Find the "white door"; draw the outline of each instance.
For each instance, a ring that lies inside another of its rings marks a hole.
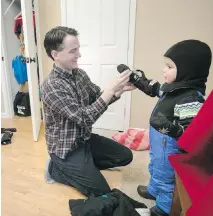
[[[13,104],[11,99],[12,97],[11,87],[10,82],[10,77],[8,77],[8,72],[7,70],[8,66],[8,62],[6,48],[6,42],[4,25],[3,21],[3,17],[1,17],[1,58],[2,58],[1,63],[1,117],[10,118],[14,115],[13,108]]]
[[[1,47],[1,118],[8,118],[12,117],[12,110],[10,105],[9,104],[9,97],[10,99],[9,91],[7,91],[8,87],[8,81],[7,83],[5,72],[6,74],[5,67],[5,57],[2,45],[4,44],[2,42]]]
[[[117,68],[116,70],[118,64],[128,64],[128,39],[130,15],[130,0],[65,0],[65,15],[66,13],[65,25],[76,29],[80,33],[79,37],[81,46],[80,51],[82,56],[79,62],[79,67],[85,70],[88,74],[93,82],[102,88],[105,88],[109,83],[112,78],[118,75]],[[125,95],[120,100],[110,106],[103,116],[98,120],[94,127],[99,128],[115,130],[124,130],[125,120]]]
[[[8,115],[7,111],[9,107],[9,106],[6,99],[7,98],[6,91],[6,87],[3,85],[6,83],[5,76],[5,70],[4,57],[2,45],[1,43],[1,118],[8,117]]]
[[[21,5],[23,24],[24,37],[25,49],[25,56],[30,59],[27,65],[28,80],[31,110],[32,124],[34,141],[37,141],[38,139],[40,129],[41,121],[41,113],[40,109],[39,90],[38,80],[37,67],[37,62],[31,61],[32,60],[37,60],[36,57],[36,49],[34,32],[33,21],[33,16],[32,1],[30,0],[21,0]]]

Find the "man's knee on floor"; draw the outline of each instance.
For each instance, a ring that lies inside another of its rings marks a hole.
[[[129,164],[133,159],[133,155],[131,150],[125,147],[126,148],[121,149],[123,150],[119,152],[120,153],[115,156],[117,157],[114,157],[113,162],[113,167],[118,166],[125,166]]]
[[[96,196],[100,196],[110,193],[111,191],[110,187],[108,185],[104,185],[98,184],[100,185],[96,186],[98,188],[92,188],[89,193],[90,193],[90,195]]]
[[[125,148],[122,156],[122,163],[126,163],[124,164],[126,165],[132,162],[133,158],[133,154],[131,150],[127,148]]]

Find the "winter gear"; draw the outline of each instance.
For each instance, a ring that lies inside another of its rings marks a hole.
[[[151,216],[168,216],[170,215],[166,213],[157,207],[155,206],[151,208]]]
[[[12,140],[13,133],[9,131],[5,132],[1,138],[1,145],[4,145],[11,144],[11,138]]]
[[[72,215],[73,216],[125,216],[140,216],[138,212],[134,209],[144,208],[148,208],[145,204],[137,202],[126,195],[119,190],[115,189],[114,188],[111,192],[105,195],[97,197],[90,197],[86,200],[70,200],[69,203],[70,208]]]
[[[137,151],[148,150],[150,149],[149,138],[149,131],[150,130],[146,129],[131,128],[124,132],[120,132],[112,135],[113,140],[114,140],[123,145],[133,150]]]
[[[177,76],[175,82],[171,84],[164,84],[161,89],[164,92],[170,92],[176,89],[183,88],[192,88],[200,92],[205,95],[206,83],[209,72],[210,67],[212,58],[212,54],[209,46],[201,41],[195,40],[186,40],[178,43],[172,46],[163,56],[170,58],[175,64],[177,68]]]
[[[137,189],[138,194],[142,197],[146,199],[155,200],[156,200],[156,198],[150,194],[149,193],[147,190],[147,186],[139,185]]]

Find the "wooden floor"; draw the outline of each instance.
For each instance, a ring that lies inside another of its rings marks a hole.
[[[31,118],[14,118],[13,120],[3,119],[1,127],[16,127],[18,131],[14,135],[12,139],[12,144],[4,146],[1,146],[2,156],[2,216],[68,216],[70,215],[68,203],[69,199],[77,199],[84,197],[74,189],[57,183],[53,184],[46,184],[44,180],[44,170],[47,154],[44,133],[44,127],[42,126],[38,142],[33,142],[32,135]],[[121,172],[117,171],[104,171],[104,175],[112,188],[120,188],[121,176]]]

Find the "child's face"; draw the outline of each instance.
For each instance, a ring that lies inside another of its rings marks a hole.
[[[163,75],[166,81],[166,83],[170,84],[174,82],[176,78],[177,74],[177,68],[175,64],[170,58],[164,57],[165,67],[163,69]]]

